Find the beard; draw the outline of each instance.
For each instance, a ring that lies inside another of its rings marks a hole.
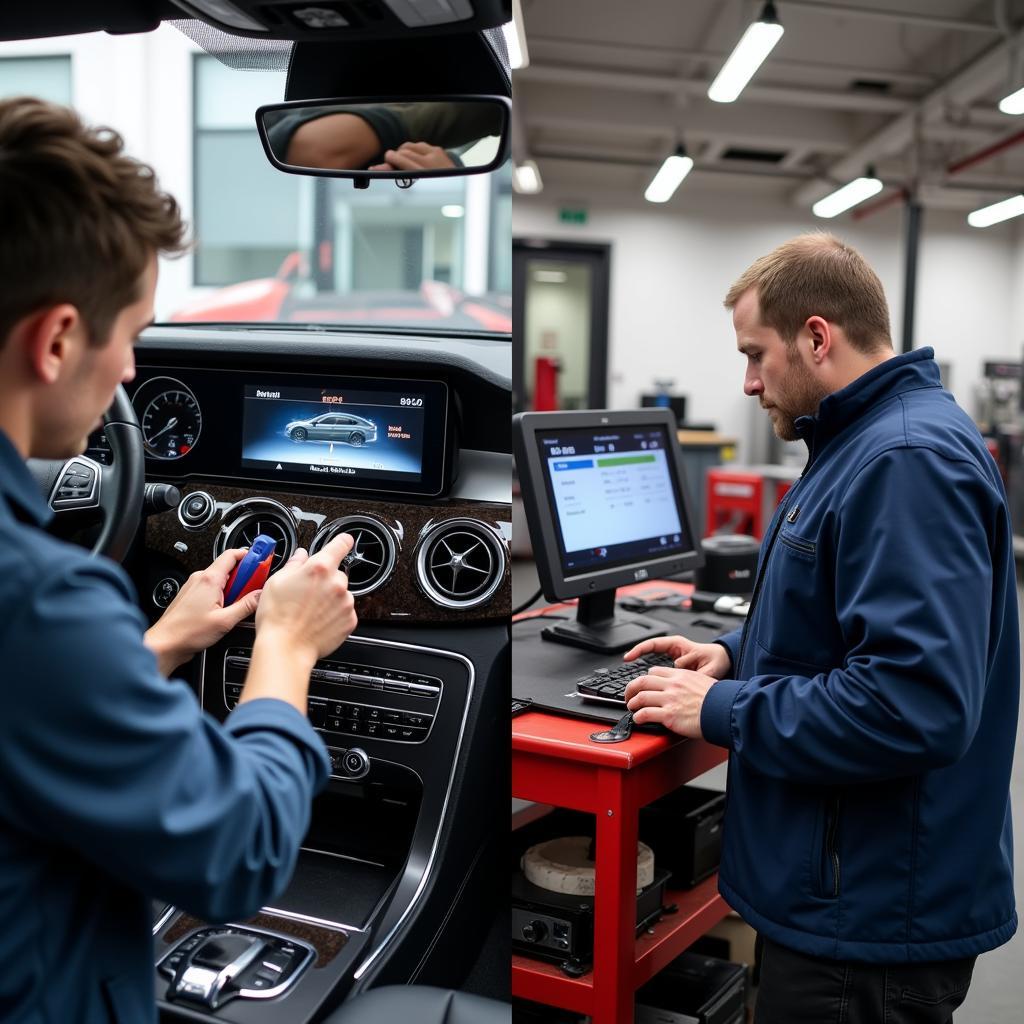
[[[815,414],[822,399],[829,393],[806,367],[794,347],[787,354],[788,370],[784,385],[778,391],[775,399],[767,410],[776,436],[783,441],[793,441],[798,439],[794,421],[801,417]]]

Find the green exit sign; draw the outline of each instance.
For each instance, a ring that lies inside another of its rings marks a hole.
[[[586,224],[588,215],[586,208],[573,208],[565,207],[559,209],[559,220],[564,223],[575,224]]]

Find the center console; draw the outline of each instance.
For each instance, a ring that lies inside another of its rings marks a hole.
[[[388,357],[353,359],[351,340],[289,338],[287,353],[270,351],[263,338],[218,337],[207,348],[166,337],[140,347],[138,373],[131,395],[146,447],[147,481],[179,492],[180,504],[150,509],[132,573],[145,611],[155,619],[189,577],[227,549],[249,546],[260,533],[277,540],[273,572],[300,546],[314,554],[342,531],[354,536],[354,549],[343,564],[359,618],[357,633],[316,665],[310,676],[308,715],[331,755],[331,779],[316,800],[291,883],[252,919],[213,923],[162,905],[154,919],[154,977],[162,1021],[229,1021],[235,1024],[309,1024],[364,988],[413,981],[458,988],[479,950],[502,872],[506,816],[494,793],[507,791],[508,618],[511,601],[506,388],[488,368],[436,359],[394,362],[394,339],[383,348]],[[183,670],[207,713],[223,721],[239,701],[256,637],[251,624],[242,624]],[[106,465],[110,455],[101,433],[91,438],[89,456]]]
[[[290,887],[255,919],[218,927],[183,914],[170,916],[157,932],[157,993],[171,1020],[201,1014],[221,1021],[254,1022],[281,1020],[280,1000],[287,999],[289,1021],[309,1020],[318,1008],[385,967],[406,936],[431,920],[437,929],[437,907],[427,913],[428,900],[452,902],[466,878],[468,862],[455,866],[479,845],[481,820],[458,825],[451,814],[475,780],[464,777],[472,743],[482,738],[476,663],[461,652],[409,641],[410,631],[402,630],[402,639],[355,636],[314,668],[310,680],[309,718],[328,748],[332,763],[331,782],[314,804],[312,820]],[[239,699],[256,634],[244,625],[210,648],[201,659],[200,697],[204,710],[223,721]],[[414,942],[415,958],[423,958],[426,947]],[[444,879],[454,868],[461,877]],[[480,805],[471,814],[482,820]]]

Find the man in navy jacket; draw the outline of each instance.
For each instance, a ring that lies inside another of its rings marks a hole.
[[[7,1024],[143,1024],[156,1021],[150,894],[209,919],[246,918],[287,885],[309,820],[311,799],[330,773],[326,750],[305,716],[309,674],[317,659],[340,645],[356,625],[353,601],[338,565],[352,545],[347,534],[308,559],[303,552],[272,578],[262,592],[223,608],[223,588],[244,550],[226,551],[208,570],[194,575],[150,632],[123,569],[43,532],[51,513],[24,461],[28,456],[59,460],[81,453],[120,384],[134,376],[133,341],[153,317],[157,253],[180,250],[183,228],[176,202],[158,189],[150,169],[124,156],[116,134],[86,129],[71,111],[25,98],[0,103],[0,463],[0,963],[0,1019]],[[257,610],[252,664],[238,705],[223,726],[203,712],[186,684],[166,678],[175,668]]]
[[[881,283],[858,253],[826,233],[795,238],[752,264],[725,298],[747,366],[743,389],[766,409],[779,438],[806,441],[809,460],[766,531],[746,626],[706,646],[676,637],[647,641],[625,657],[653,650],[670,652],[677,665],[632,682],[625,695],[636,718],[729,748],[729,776],[720,891],[765,941],[757,1024],[819,1024],[823,1021],[947,1022],[966,996],[976,956],[1009,940],[1016,928],[1008,789],[1018,714],[1019,635],[1011,525],[1000,475],[974,424],[943,388],[931,348],[895,355]]]

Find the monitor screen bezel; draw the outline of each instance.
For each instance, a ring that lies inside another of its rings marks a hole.
[[[677,434],[678,427],[671,409],[650,408],[635,410],[587,410],[559,413],[520,413],[513,418],[513,434],[518,474],[539,580],[548,600],[562,600],[584,596],[647,580],[673,575],[702,566],[704,558]],[[556,430],[622,428],[649,428],[664,427],[669,439],[680,511],[695,546],[693,550],[640,561],[628,565],[585,572],[567,577],[562,564],[554,509],[549,504],[544,465],[537,441],[538,433]]]

